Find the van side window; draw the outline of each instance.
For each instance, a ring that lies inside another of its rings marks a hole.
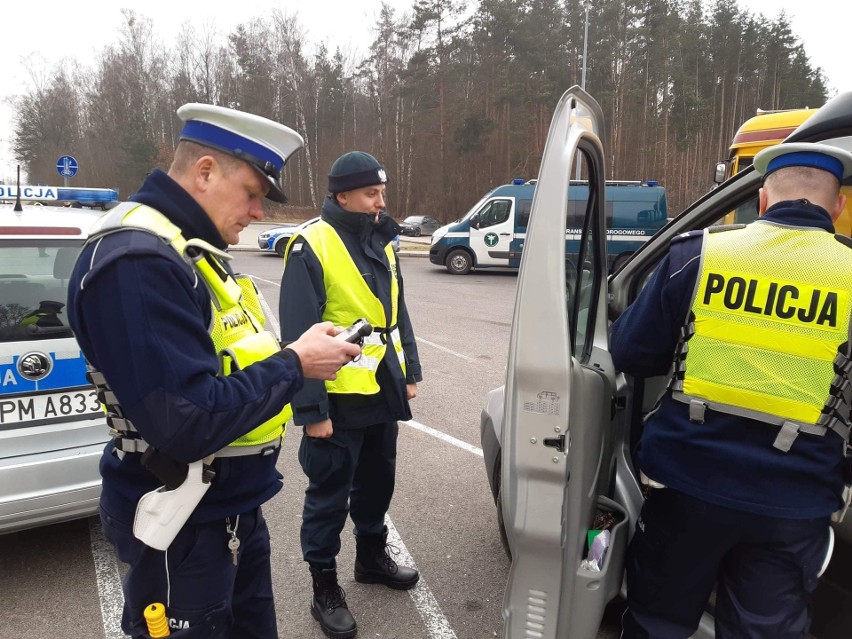
[[[524,228],[528,226],[532,202],[531,198],[517,201],[517,208],[516,227],[520,228]]]
[[[485,228],[507,221],[510,215],[512,203],[511,200],[493,200],[476,214],[479,223],[478,228]]]

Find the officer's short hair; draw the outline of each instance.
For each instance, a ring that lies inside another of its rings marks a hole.
[[[235,157],[212,148],[190,141],[184,140],[179,143],[175,151],[174,157],[169,171],[178,174],[182,174],[188,171],[194,166],[198,159],[207,155],[214,157],[221,167],[226,175],[231,173],[238,165],[238,161]]]

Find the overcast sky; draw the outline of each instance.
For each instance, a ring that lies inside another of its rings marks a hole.
[[[12,112],[6,101],[8,96],[26,92],[31,80],[28,69],[46,65],[48,69],[57,63],[88,65],[102,46],[115,43],[122,20],[120,8],[124,6],[152,19],[155,33],[163,42],[169,42],[186,22],[199,26],[210,21],[221,33],[226,33],[237,24],[270,13],[274,7],[297,17],[310,43],[327,42],[332,52],[337,46],[350,47],[355,52],[365,52],[373,36],[370,25],[375,24],[382,0],[278,0],[273,2],[241,3],[230,0],[206,0],[202,2],[166,0],[148,0],[141,2],[90,0],[7,0],[3,10],[3,29],[0,35],[0,59],[3,63],[0,78],[0,178],[10,178],[14,171],[14,161],[11,156]],[[852,66],[848,40],[849,24],[852,12],[845,0],[738,0],[740,7],[775,18],[784,9],[790,18],[795,35],[800,38],[813,66],[821,67],[828,78],[830,95],[852,89]],[[384,0],[400,14],[410,10],[414,0]],[[590,39],[594,38],[594,25],[590,24]],[[198,14],[201,6],[207,13]]]

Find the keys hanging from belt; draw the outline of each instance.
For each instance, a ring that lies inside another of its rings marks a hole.
[[[234,526],[231,527],[230,522],[230,518],[226,518],[226,531],[230,536],[227,545],[232,554],[233,563],[234,567],[238,565],[238,553],[241,542],[240,541],[236,534],[239,523],[239,514],[236,518]]]

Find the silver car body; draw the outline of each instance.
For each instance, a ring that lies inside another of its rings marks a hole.
[[[760,177],[750,168],[712,190],[667,225],[608,280],[604,260],[603,175],[600,106],[577,86],[564,94],[553,117],[533,203],[526,245],[518,279],[505,386],[488,393],[481,419],[482,445],[489,479],[512,560],[504,601],[505,638],[525,637],[587,639],[595,638],[607,603],[621,592],[625,550],[643,500],[631,454],[631,437],[666,386],[664,377],[635,380],[614,370],[609,352],[608,323],[630,304],[668,250],[669,241],[677,234],[714,224],[731,210],[749,207],[760,186]],[[565,260],[564,234],[568,181],[576,170],[573,160],[579,151],[592,185],[583,238],[586,253],[580,257],[581,268]],[[852,92],[833,99],[788,139],[822,141],[852,150],[852,137],[837,137],[852,130]],[[599,511],[614,516],[610,546],[599,571],[582,567],[586,551],[587,532]],[[852,548],[852,515],[834,526],[838,547]],[[695,637],[713,637],[713,618],[706,612]]]
[[[69,328],[64,307],[67,296],[67,285],[73,264],[91,225],[101,213],[73,208],[26,206],[22,212],[14,212],[11,205],[0,206],[0,534],[37,526],[96,514],[102,485],[98,467],[109,432],[93,387],[85,380],[85,360]],[[25,317],[40,308],[42,315]]]

